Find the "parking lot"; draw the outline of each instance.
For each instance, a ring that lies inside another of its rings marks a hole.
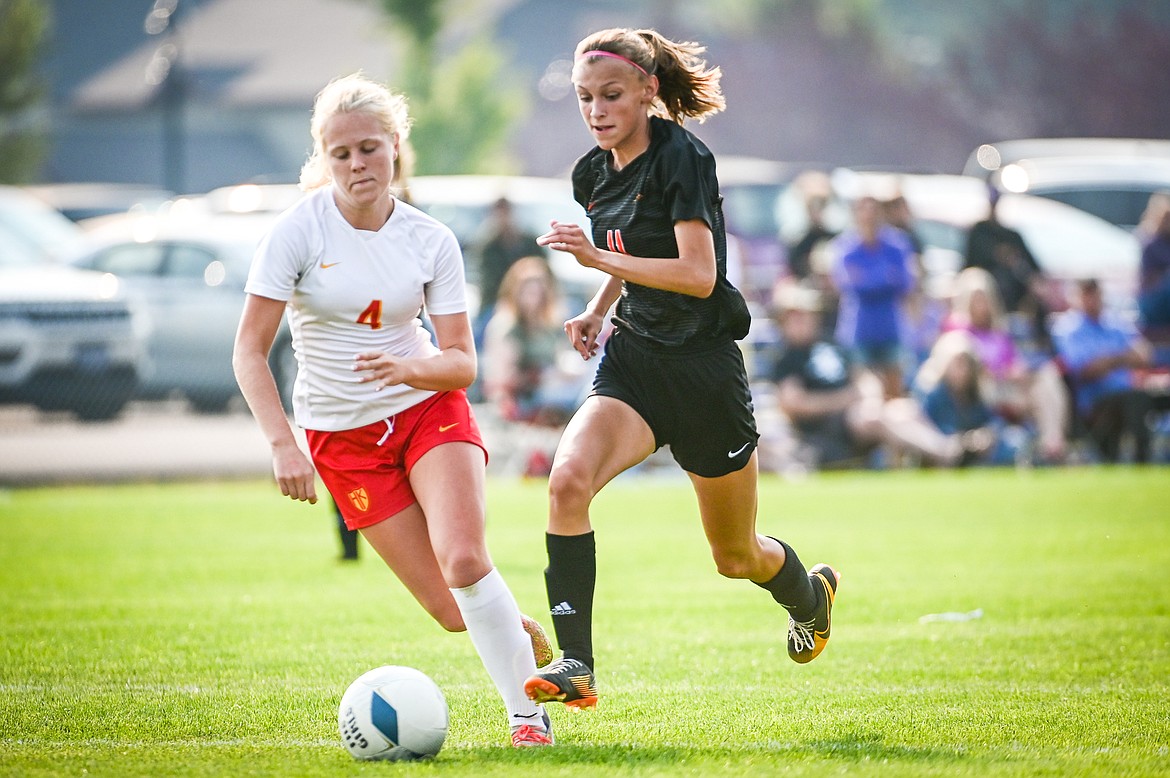
[[[29,406],[0,406],[0,486],[23,486],[39,484],[204,478],[259,478],[272,473],[268,447],[254,420],[241,406],[223,414],[195,414],[182,401],[134,402],[116,421],[81,423],[66,413],[54,414],[39,412]]]

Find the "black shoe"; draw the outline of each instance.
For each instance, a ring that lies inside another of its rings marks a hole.
[[[529,678],[524,685],[527,696],[536,703],[561,702],[570,708],[581,709],[597,706],[598,699],[593,671],[580,660],[561,657]]]

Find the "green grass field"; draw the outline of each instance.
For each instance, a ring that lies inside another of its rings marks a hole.
[[[1170,775],[1170,470],[1101,468],[1081,470],[860,473],[761,483],[760,530],[789,539],[808,565],[827,560],[844,572],[830,645],[815,663],[798,667],[785,656],[783,614],[763,590],[715,575],[685,480],[627,477],[611,485],[595,503],[600,576],[596,632],[602,705],[593,713],[553,710],[558,746],[519,752],[508,747],[502,708],[465,635],[449,635],[430,622],[367,547],[359,564],[341,564],[329,508],[290,503],[267,482],[238,482],[31,489],[0,492],[0,774],[8,776],[321,776],[378,775],[506,776],[1019,775]],[[413,665],[435,678],[447,695],[453,723],[438,759],[418,764],[357,763],[342,749],[336,730],[336,703],[352,678],[381,663]],[[545,485],[497,480],[489,484],[489,537],[495,558],[525,611],[548,623],[543,593]],[[961,622],[922,620],[925,615],[980,610],[982,618]]]

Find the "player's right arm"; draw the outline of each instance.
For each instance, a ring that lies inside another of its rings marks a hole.
[[[586,360],[595,355],[598,349],[598,338],[603,328],[605,316],[621,294],[623,280],[614,276],[609,276],[582,313],[565,322],[564,330],[573,348]]]
[[[244,397],[272,450],[274,475],[283,494],[297,500],[316,502],[315,472],[311,464],[299,447],[284,411],[269,363],[268,357],[285,310],[285,302],[252,294],[247,294],[235,342],[233,354],[233,370]]]

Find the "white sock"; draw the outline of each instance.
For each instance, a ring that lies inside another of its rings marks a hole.
[[[483,663],[504,701],[511,728],[527,724],[543,729],[542,708],[528,698],[523,688],[524,681],[537,671],[530,638],[523,628],[518,605],[499,572],[494,567],[484,578],[469,587],[450,589],[463,617],[469,636]]]

